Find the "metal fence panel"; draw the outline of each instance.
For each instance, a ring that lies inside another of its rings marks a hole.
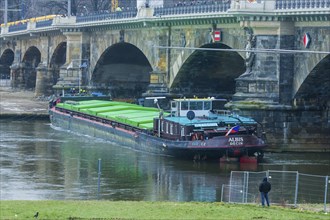
[[[270,193],[269,194],[270,201],[273,203],[282,204],[289,204],[294,205],[295,203],[296,187],[297,176],[298,172],[286,171],[269,171],[270,178],[269,181],[272,185],[272,189]]]
[[[325,192],[325,184],[326,178],[325,176],[321,176],[304,174],[300,174],[299,176],[298,195],[298,203],[302,204],[303,203],[322,203],[324,202]],[[328,193],[327,197],[329,195],[329,191]]]
[[[259,193],[258,191],[258,187],[260,183],[260,179],[268,175],[267,172],[248,172],[232,171],[230,180],[230,184],[228,195],[229,193],[228,202],[246,203],[255,202],[256,202]]]
[[[262,181],[264,177],[268,177],[269,181],[272,185],[272,189],[269,194],[270,203],[286,205],[292,205],[296,206],[300,204],[311,203],[324,204],[324,211],[326,212],[330,210],[330,181],[329,176],[321,176],[317,175],[301,174],[296,171],[277,171],[272,170],[268,171],[259,172],[237,171],[232,171],[231,173],[229,185],[223,185],[222,188],[221,202],[248,203],[260,203],[259,185]]]

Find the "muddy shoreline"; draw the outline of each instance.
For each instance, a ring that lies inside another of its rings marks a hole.
[[[0,118],[18,118],[16,117],[25,118],[44,118],[48,117],[48,104],[51,97],[35,97],[34,91],[20,90],[14,89],[7,87],[0,87]]]

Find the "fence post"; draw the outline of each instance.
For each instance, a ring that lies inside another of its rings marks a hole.
[[[230,176],[229,189],[229,193],[228,202],[230,203],[231,202],[231,198],[232,184],[232,173],[234,172],[231,172]]]
[[[249,186],[249,172],[247,172],[247,179],[246,190],[245,203],[247,203],[248,192]]]
[[[295,194],[294,203],[294,207],[297,207],[297,201],[298,195],[298,191],[299,177],[299,172],[297,172],[296,175],[296,183]]]
[[[222,184],[221,197],[221,202],[223,202],[223,198],[224,188],[224,184]]]
[[[98,196],[97,196],[99,200],[100,188],[100,184],[101,170],[101,160],[99,157],[98,162]]]
[[[244,178],[243,182],[242,197],[242,203],[244,203],[245,199],[246,185],[246,173],[248,172],[244,171]]]
[[[328,177],[330,176],[326,176],[325,181],[325,187],[324,202],[324,211],[326,214],[327,211],[327,207],[326,205],[327,201],[327,197],[328,185],[329,178]]]

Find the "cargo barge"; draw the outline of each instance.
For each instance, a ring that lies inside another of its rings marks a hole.
[[[171,110],[166,112],[159,108],[155,107],[145,107],[138,105],[122,102],[99,100],[92,100],[76,101],[68,100],[58,103],[50,108],[49,112],[52,125],[78,133],[115,142],[136,150],[163,155],[196,160],[210,160],[219,159],[225,157],[232,157],[239,158],[245,156],[254,157],[260,160],[263,156],[263,149],[267,146],[260,130],[259,124],[251,118],[243,117],[218,108],[219,104],[223,106],[224,100],[218,100],[210,98],[200,99],[195,98],[191,99],[184,98],[171,100]]]

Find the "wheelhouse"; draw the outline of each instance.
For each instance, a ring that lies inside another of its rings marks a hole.
[[[179,117],[186,116],[189,111],[193,111],[196,117],[203,117],[208,116],[210,112],[212,112],[220,110],[224,110],[224,105],[225,105],[227,101],[226,99],[204,98],[184,98],[182,99],[174,99],[171,103],[171,115],[174,116]]]

